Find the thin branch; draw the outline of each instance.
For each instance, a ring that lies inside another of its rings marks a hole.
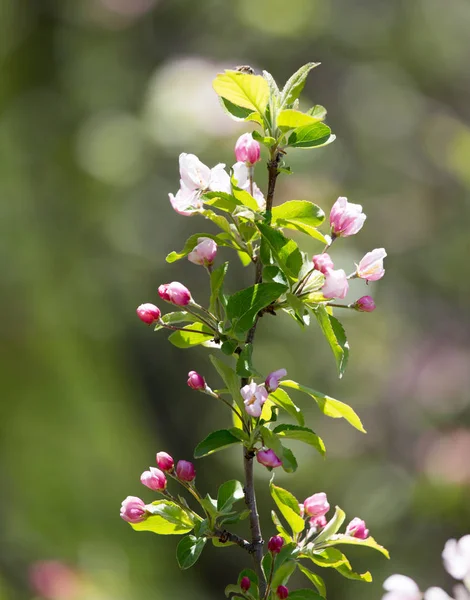
[[[225,530],[214,530],[214,537],[218,539],[222,543],[232,542],[251,554],[252,548],[252,544],[243,538],[224,529]]]

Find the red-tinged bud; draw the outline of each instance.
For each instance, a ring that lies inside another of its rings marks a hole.
[[[369,536],[369,531],[366,527],[365,523],[362,519],[358,518],[354,518],[348,525],[346,529],[346,535],[348,535],[356,538],[366,540]]]
[[[325,515],[329,511],[330,507],[325,493],[321,492],[322,493],[317,493],[311,496],[304,501],[304,506],[305,514],[311,517],[319,517]]]
[[[160,452],[156,454],[156,461],[159,468],[163,471],[172,471],[174,466],[174,460],[168,453],[164,452]]]
[[[266,450],[259,450],[256,455],[257,461],[264,466],[270,468],[274,468],[282,466],[282,462],[273,451],[274,450],[268,449]]]
[[[213,262],[217,253],[217,244],[213,239],[205,237],[198,238],[198,244],[194,248],[188,255],[188,260],[193,263],[199,265],[203,266],[207,266],[212,265]]]
[[[284,600],[288,598],[289,594],[289,591],[287,587],[282,585],[279,585],[277,589],[276,594],[280,600]]]
[[[240,586],[243,592],[247,592],[250,588],[251,586],[251,582],[249,578],[250,577],[245,576],[241,579]]]
[[[284,544],[284,539],[280,536],[279,535],[271,537],[268,543],[268,550],[273,554],[279,554]]]
[[[180,460],[177,464],[176,468],[176,472],[177,476],[180,480],[190,482],[194,480],[196,476],[195,466],[190,462],[184,460]]]
[[[146,518],[147,511],[146,510],[145,503],[140,498],[136,497],[128,496],[122,503],[120,513],[121,518],[130,523],[138,523],[144,521]]]
[[[364,312],[371,312],[375,310],[376,306],[374,301],[372,297],[370,296],[364,296],[360,298],[354,303],[354,308],[359,311]]]
[[[158,288],[158,292],[161,298],[164,300],[181,307],[186,306],[191,302],[191,294],[189,290],[182,284],[178,282],[172,282],[168,284],[163,284]]]
[[[260,160],[260,144],[254,139],[250,133],[245,133],[239,137],[235,145],[235,155],[237,162],[243,162],[252,165]]]
[[[150,303],[146,303],[139,306],[136,310],[137,315],[143,322],[149,325],[159,320],[161,316],[161,312],[158,307]]]
[[[204,377],[195,371],[190,371],[188,374],[188,378],[187,382],[188,386],[194,390],[204,390],[206,387],[206,383]]]
[[[327,253],[317,255],[313,256],[312,260],[314,265],[314,268],[324,274],[325,274],[330,270],[334,269],[334,264],[331,258]]]
[[[154,491],[161,491],[165,490],[167,483],[166,477],[164,473],[159,469],[154,467],[149,467],[148,471],[143,472],[140,479],[142,484]]]

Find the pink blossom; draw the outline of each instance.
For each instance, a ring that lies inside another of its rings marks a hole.
[[[325,527],[327,523],[327,518],[323,515],[319,516],[310,518],[309,523],[310,527],[315,529],[317,531]]]
[[[167,453],[162,451],[156,454],[156,462],[159,468],[163,471],[172,471],[174,464],[174,459]]]
[[[334,268],[334,264],[329,254],[325,253],[321,253],[323,254],[314,255],[312,259],[313,264],[315,269],[326,275],[326,273]]]
[[[167,482],[165,474],[159,469],[154,467],[149,467],[149,470],[143,472],[140,479],[142,484],[154,491],[162,491],[166,488]]]
[[[265,385],[266,389],[269,393],[274,392],[279,386],[280,379],[281,379],[287,375],[287,370],[283,368],[270,373],[267,377],[265,381]]]
[[[376,306],[374,301],[372,297],[370,296],[364,296],[360,298],[354,303],[354,308],[359,311],[364,312],[371,312],[375,310]]]
[[[324,515],[329,511],[330,507],[325,493],[321,492],[322,493],[317,493],[307,498],[304,502],[304,506],[305,514],[311,517],[320,517]]]
[[[250,133],[245,133],[239,137],[235,145],[235,156],[237,161],[247,163],[251,166],[260,160],[260,144],[254,139]]]
[[[358,518],[354,518],[348,525],[346,529],[346,535],[348,535],[360,539],[365,539],[369,537],[369,531],[366,527],[366,525],[364,521]]]
[[[145,504],[139,497],[128,496],[122,503],[120,513],[121,518],[130,523],[138,523],[144,521],[146,517],[146,509]]]
[[[284,540],[281,536],[277,535],[272,537],[271,537],[268,542],[268,550],[273,554],[279,554],[284,544]]]
[[[331,230],[333,237],[343,236],[344,237],[356,234],[362,227],[366,218],[366,215],[362,213],[362,206],[357,204],[349,203],[345,197],[339,197],[333,206],[330,213],[330,220]]]
[[[195,371],[190,371],[188,374],[188,380],[187,382],[188,386],[194,390],[201,390],[205,389],[206,385],[206,383],[204,377]]]
[[[143,322],[149,325],[159,320],[161,316],[161,312],[158,307],[150,303],[146,303],[139,306],[136,310],[137,315]]]
[[[282,461],[276,455],[273,450],[269,449],[259,450],[256,455],[257,461],[264,466],[270,468],[274,468],[278,467],[282,465]]]
[[[369,281],[375,281],[381,279],[384,275],[385,271],[383,265],[383,260],[387,255],[387,254],[384,248],[378,248],[366,254],[361,260],[357,267],[356,274],[359,278]]]
[[[349,285],[345,271],[342,268],[337,270],[328,270],[325,275],[325,282],[321,290],[324,297],[329,299],[336,298],[344,299],[347,294],[349,287]]]
[[[200,210],[203,206],[201,195],[198,191],[193,191],[185,187],[181,187],[175,195],[169,192],[169,200],[174,210],[179,214],[185,216],[191,216]]]
[[[264,385],[257,385],[254,381],[242,387],[240,391],[244,401],[246,413],[253,417],[259,417],[261,414],[263,406],[267,398],[268,393]]]
[[[181,460],[177,463],[176,472],[177,476],[180,480],[190,482],[194,480],[196,476],[196,472],[194,466],[190,461]]]
[[[289,595],[289,591],[287,587],[283,585],[279,585],[277,588],[276,593],[277,597],[281,600],[285,600],[287,599]]]
[[[249,590],[251,586],[251,580],[246,576],[245,576],[241,579],[240,586],[243,592],[245,592]]]
[[[410,578],[406,576],[398,574],[394,574],[386,579],[383,584],[383,586],[387,593],[382,598],[382,600],[421,600],[422,595],[416,583]]]
[[[67,600],[77,596],[79,584],[77,574],[69,567],[61,562],[54,560],[48,561],[38,561],[31,565],[29,573],[29,578],[31,586],[36,594],[48,600]]]
[[[159,286],[158,291],[159,294],[162,299],[178,306],[185,306],[189,304],[192,300],[190,291],[182,284],[178,282],[172,282],[168,284],[163,284]]]
[[[188,255],[188,260],[193,263],[198,265],[205,266],[211,265],[213,262],[217,253],[217,246],[216,242],[212,239],[207,237],[198,237],[198,244],[194,248]]]
[[[243,162],[238,162],[233,165],[233,176],[237,183],[237,187],[246,191],[250,193],[250,186],[249,171],[247,165]],[[260,189],[254,181],[253,184],[253,191],[252,195],[257,202],[260,210],[264,210],[266,206],[266,202],[263,194]]]

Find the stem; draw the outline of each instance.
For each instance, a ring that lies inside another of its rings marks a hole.
[[[214,536],[211,536],[217,538],[219,542],[224,543],[231,542],[239,546],[243,549],[249,552],[251,551],[251,543],[237,535],[230,532],[224,529],[225,530],[214,530]]]
[[[272,555],[272,559],[269,577],[268,579],[266,592],[264,598],[264,600],[266,600],[268,596],[271,587],[274,570],[274,568],[276,557],[275,555]]]
[[[175,331],[179,331],[192,332],[204,335],[211,335],[206,332],[202,331],[200,331],[188,328],[183,328],[174,326],[161,322],[160,324],[165,328],[170,329]],[[216,333],[213,327],[211,325],[211,329]]]
[[[268,163],[268,191],[266,201],[266,218],[267,224],[271,224],[272,212],[272,208],[276,183],[277,178],[279,174],[278,168],[281,157],[281,153],[275,147],[271,153],[271,159]]]
[[[215,326],[214,323],[215,321],[213,316],[211,313],[198,304],[194,304],[194,306],[204,312],[210,317],[214,320],[212,323],[209,321],[204,317],[193,310],[188,306],[186,306],[186,310],[191,314],[192,314],[202,321],[211,329],[215,332],[217,331]]]

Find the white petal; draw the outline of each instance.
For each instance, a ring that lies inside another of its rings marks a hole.
[[[466,538],[469,536],[464,536],[458,543],[456,539],[451,539],[446,542],[442,555],[445,568],[452,577],[459,580],[463,580],[470,572],[470,557],[466,552],[467,542]]]
[[[424,600],[452,600],[452,598],[442,589],[438,587],[430,587],[424,594]]]
[[[209,188],[211,173],[210,169],[199,160],[197,156],[190,154],[182,153],[179,158],[180,170],[180,175],[183,182],[186,187],[191,190],[203,190]]]
[[[399,574],[394,574],[386,579],[383,584],[383,588],[387,591],[392,592],[400,592],[407,595],[411,597],[414,595],[420,595],[420,592],[416,582],[409,577]]]
[[[212,191],[217,191],[231,194],[231,188],[230,177],[224,169],[225,165],[223,164],[219,164],[210,171],[210,180],[208,188]]]
[[[248,181],[248,168],[244,162],[237,162],[232,166],[233,172],[233,176],[237,183],[237,187],[243,188],[247,185]]]

